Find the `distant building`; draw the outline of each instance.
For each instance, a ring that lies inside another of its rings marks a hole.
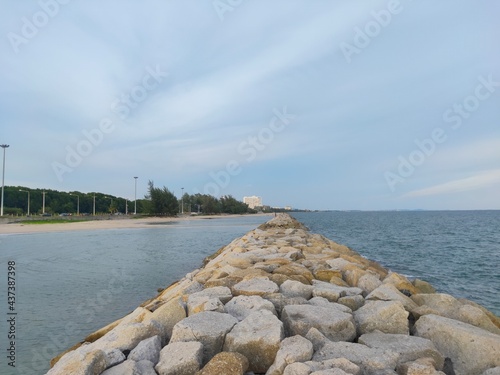
[[[250,209],[254,209],[256,207],[261,207],[263,206],[261,197],[253,196],[249,196],[251,197],[244,197],[242,201],[248,205]]]

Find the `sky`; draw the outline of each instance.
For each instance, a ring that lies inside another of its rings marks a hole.
[[[500,209],[500,2],[493,0],[477,2],[391,0],[387,1],[283,0],[107,0],[0,0],[0,144],[6,144],[5,185],[66,191],[99,192],[134,199],[137,176],[137,198],[145,196],[149,179],[175,193],[245,196],[261,196],[265,205],[319,210],[468,209]]]

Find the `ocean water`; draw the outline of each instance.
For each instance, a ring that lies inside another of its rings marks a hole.
[[[43,233],[15,235],[0,235],[0,320],[0,375],[43,375],[49,368],[50,359],[82,340],[89,334],[129,313],[144,301],[157,295],[157,288],[164,288],[200,266],[204,258],[269,219],[264,216],[247,216],[249,217],[221,218],[176,222],[165,225],[153,225],[149,228]],[[8,318],[7,289],[7,264],[10,260],[16,262],[16,369],[7,365],[8,334],[6,322]]]
[[[500,315],[500,211],[401,211],[399,212],[329,212],[297,213],[293,215],[313,232],[321,234],[336,242],[346,245],[368,259],[374,260],[395,272],[403,274],[411,278],[418,278],[429,282],[440,292],[471,300],[486,307],[497,315]]]
[[[83,339],[86,335],[127,314],[143,302],[157,294],[157,288],[163,288],[200,266],[204,258],[270,218],[250,216],[244,217],[178,222],[167,225],[153,225],[149,228],[10,235],[0,235],[0,317],[0,375],[28,375],[43,374],[48,370],[50,359]],[[292,214],[314,232],[346,245],[368,258],[375,260],[394,271],[431,282],[439,291],[474,300],[500,315],[500,211],[468,211],[464,212],[325,212]],[[6,278],[8,261],[16,261],[16,365],[16,370],[7,366],[7,315]]]

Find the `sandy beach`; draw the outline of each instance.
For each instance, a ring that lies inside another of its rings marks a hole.
[[[36,224],[24,223],[10,223],[0,224],[0,234],[19,234],[49,232],[77,231],[94,230],[118,229],[135,228],[144,228],[163,223],[174,222],[186,222],[194,220],[225,219],[239,218],[247,215],[203,215],[199,216],[194,216],[172,217],[162,218],[158,217],[138,218],[116,218],[105,220],[99,220],[77,221],[73,222],[69,221],[58,223]],[[273,216],[270,214],[255,214],[261,216]]]

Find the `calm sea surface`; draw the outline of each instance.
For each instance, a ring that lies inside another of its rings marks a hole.
[[[155,296],[157,288],[163,288],[200,266],[202,259],[265,221],[270,217],[250,217],[198,220],[162,225],[153,225],[149,228],[14,235],[0,235],[0,275],[7,275],[7,261],[16,261],[17,299],[16,303],[17,371],[6,365],[7,319],[6,276],[0,284],[0,309],[2,324],[0,334],[0,375],[22,375],[42,374],[47,371],[49,359],[76,343],[95,330],[127,314],[147,299]],[[500,315],[500,211],[469,211],[465,212],[344,212],[298,213],[293,215],[312,230],[347,246],[397,272],[430,281],[439,291],[474,300]]]

